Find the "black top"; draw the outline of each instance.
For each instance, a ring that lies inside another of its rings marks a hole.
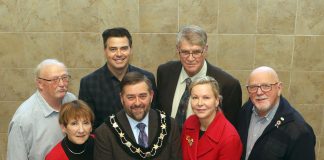
[[[90,136],[88,140],[83,144],[79,145],[72,142],[66,137],[63,139],[62,144],[63,149],[69,159],[70,160],[93,160],[93,155],[94,139]]]
[[[205,131],[200,130],[199,135],[199,139],[202,137],[205,132]]]
[[[115,114],[123,108],[120,99],[120,82],[111,72],[108,68],[106,63],[105,65],[81,79],[80,86],[79,94],[79,98],[87,103],[93,111],[95,115],[95,119],[93,129],[96,129],[110,114]],[[156,99],[157,91],[155,82],[155,78],[153,74],[140,68],[130,65],[129,64],[127,72],[133,72],[135,71],[143,74],[151,80],[153,89],[155,94],[154,93],[154,98],[152,104],[152,108],[155,108],[156,104]]]

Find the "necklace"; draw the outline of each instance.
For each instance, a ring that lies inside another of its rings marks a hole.
[[[70,149],[66,143],[66,141],[64,141],[64,143],[67,148],[72,154],[79,155],[85,152],[86,146],[84,148],[81,152],[74,152]]]

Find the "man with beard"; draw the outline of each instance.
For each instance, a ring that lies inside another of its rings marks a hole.
[[[122,105],[119,98],[120,88],[120,82],[126,73],[135,71],[143,74],[151,80],[153,87],[154,92],[156,92],[155,78],[153,74],[140,68],[134,66],[129,64],[132,53],[132,37],[127,29],[118,27],[105,30],[102,34],[103,41],[104,47],[104,53],[107,62],[100,68],[86,76],[82,78],[80,83],[79,98],[84,101],[90,106],[93,111],[95,115],[95,121],[93,127],[94,129],[98,127],[105,119],[108,115],[116,113],[122,109]],[[155,104],[155,96],[152,103]]]
[[[270,67],[263,66],[253,70],[249,77],[246,87],[249,95],[249,100],[244,104],[240,113],[237,128],[238,132],[240,135],[244,148],[242,156],[242,160],[259,160],[263,159],[272,160],[315,160],[315,147],[316,139],[312,128],[305,122],[303,118],[289,103],[281,94],[283,86],[278,77],[277,73]]]
[[[62,104],[77,99],[74,95],[68,92],[68,84],[71,77],[68,73],[66,67],[63,63],[53,59],[46,59],[38,65],[35,72],[36,76],[35,78],[36,82],[37,90],[33,95],[20,105],[13,117],[9,125],[8,138],[7,160],[39,160],[44,159],[46,155],[59,141],[63,139],[64,135],[58,123],[59,112]]]
[[[95,137],[94,158],[96,160],[109,159],[155,159],[176,160],[181,159],[181,153],[179,129],[173,119],[165,114],[164,112],[157,110],[151,109],[151,105],[154,93],[152,89],[151,81],[145,76],[137,72],[130,72],[125,75],[121,82],[121,88],[120,99],[123,106],[123,110],[119,111],[116,115],[112,115],[107,118],[105,122],[98,127],[95,132],[96,138]]]

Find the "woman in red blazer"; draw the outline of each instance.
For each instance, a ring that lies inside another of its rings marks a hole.
[[[191,116],[185,121],[181,136],[182,140],[183,160],[240,160],[242,152],[242,144],[239,136],[237,132],[230,122],[227,120],[218,106],[221,101],[221,96],[219,93],[219,87],[217,81],[211,77],[207,76],[198,79],[191,84],[189,89],[190,93],[190,102],[194,115]]]
[[[87,105],[87,104],[80,100],[76,100],[71,102],[63,104],[60,111],[59,120],[62,130],[67,136],[53,148],[46,156],[45,160],[82,160],[80,159],[93,160],[93,152],[94,140],[92,135],[90,135],[92,129],[92,125],[94,121],[94,115],[91,109]]]

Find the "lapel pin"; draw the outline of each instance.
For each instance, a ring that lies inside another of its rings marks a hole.
[[[194,141],[192,137],[191,139],[191,137],[187,135],[186,138],[187,141],[190,147],[191,147]]]
[[[283,116],[282,118],[281,116],[279,120],[278,119],[275,125],[275,127],[279,128],[279,127],[282,123],[284,120]]]

